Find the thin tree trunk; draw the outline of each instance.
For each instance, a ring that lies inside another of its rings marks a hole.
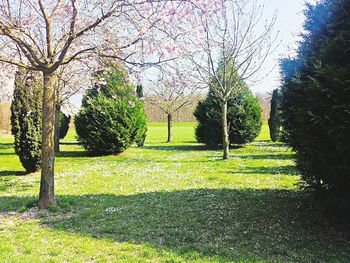
[[[43,103],[42,112],[43,116],[42,127],[42,164],[41,177],[39,198],[38,205],[39,208],[48,208],[49,206],[57,204],[54,192],[54,137],[55,131],[54,127],[55,113],[55,86],[56,76],[54,73],[50,73],[44,72],[44,86]]]
[[[59,139],[60,117],[61,105],[57,102],[56,101],[55,110],[55,145],[55,153],[59,153],[60,151],[60,147],[59,143],[60,137]]]
[[[168,131],[168,138],[167,142],[171,142],[172,140],[172,114],[167,114]]]
[[[229,135],[227,119],[227,101],[224,101],[222,105],[222,129],[223,135],[222,133],[223,139],[223,159],[225,160],[229,158]]]

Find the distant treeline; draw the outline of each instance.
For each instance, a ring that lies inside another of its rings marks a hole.
[[[196,120],[193,114],[194,110],[196,106],[197,102],[203,99],[203,97],[198,97],[193,104],[189,106],[178,111],[173,117],[173,122],[195,122]],[[149,122],[167,122],[167,117],[164,112],[159,109],[156,105],[152,105],[147,99],[145,102],[145,106],[148,119]],[[7,132],[9,132],[11,128],[10,123],[10,114],[11,116],[10,110],[11,102],[0,103],[0,130]],[[267,94],[258,94],[256,95],[258,99],[262,109],[263,110],[262,115],[264,121],[267,121],[269,117],[270,107],[270,94],[266,93]]]
[[[194,100],[195,102],[191,105],[178,111],[173,117],[173,121],[178,122],[195,122],[196,120],[193,114],[196,107],[197,103],[206,97],[202,96]],[[148,100],[145,101],[147,117],[149,122],[167,122],[167,117],[165,113],[159,109],[156,105],[152,105]],[[269,119],[270,111],[270,105],[271,95],[268,93],[258,93],[256,95],[259,101],[259,103],[262,109],[262,118],[265,122]]]
[[[0,131],[9,132],[10,132],[11,128],[10,118],[11,114],[10,109],[11,103],[9,102],[5,102],[0,104]]]

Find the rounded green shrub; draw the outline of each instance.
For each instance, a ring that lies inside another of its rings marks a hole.
[[[40,168],[41,162],[41,151],[42,129],[42,88],[40,78],[37,74],[23,69],[21,69],[16,73],[15,80],[15,86],[12,104],[11,107],[11,117],[12,133],[14,136],[15,142],[14,140],[15,151],[27,173],[35,172]]]
[[[78,139],[86,150],[93,154],[113,154],[122,152],[133,144],[137,139],[141,138],[146,128],[146,117],[143,104],[136,95],[134,87],[128,79],[127,73],[119,67],[111,67],[104,71],[96,73],[96,83],[85,95],[82,102],[82,107],[75,119],[75,124],[78,135]]]
[[[245,87],[237,96],[228,102],[228,109],[229,139],[231,145],[242,145],[253,141],[259,134],[262,126],[261,115],[261,109],[257,99],[253,95],[249,88]],[[221,106],[220,100],[210,91],[206,99],[198,104],[195,110],[194,114],[198,122],[196,129],[196,137],[198,142],[203,143],[209,146],[217,146],[222,144]]]

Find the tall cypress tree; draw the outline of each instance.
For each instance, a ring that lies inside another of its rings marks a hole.
[[[144,146],[145,141],[147,134],[147,125],[145,125],[141,131],[140,131],[138,136],[135,141],[138,146],[140,147]],[[142,84],[138,84],[136,88],[136,93],[139,99],[139,100],[143,101],[144,97],[144,91],[143,86]]]
[[[349,80],[350,58],[349,46],[350,40],[350,1],[340,0],[323,0],[314,5],[308,5],[306,13],[305,32],[296,59],[286,59],[282,61],[282,78],[283,82],[282,89],[283,96],[282,101],[282,111],[283,127],[287,135],[287,142],[296,151],[297,165],[305,181],[314,188],[329,191],[333,193],[349,195],[350,191],[350,142],[349,138],[350,130],[350,97]]]
[[[23,166],[28,173],[36,172],[40,168],[41,160],[42,121],[42,89],[40,77],[35,73],[22,69],[21,69],[16,73],[15,80],[15,86],[13,99],[11,107],[11,117],[12,133],[15,139],[14,145],[16,154],[18,155]]]
[[[270,117],[268,121],[269,128],[270,132],[270,137],[273,142],[279,141],[281,138],[281,128],[280,111],[279,106],[280,108],[280,93],[278,89],[275,89],[272,94],[271,103]]]

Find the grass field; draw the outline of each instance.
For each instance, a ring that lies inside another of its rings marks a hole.
[[[231,159],[225,161],[221,160],[221,150],[206,150],[204,146],[197,144],[194,138],[194,124],[179,123],[174,126],[174,142],[166,145],[166,124],[150,124],[148,137],[144,148],[133,147],[118,156],[88,157],[79,145],[75,144],[75,134],[71,131],[61,146],[61,151],[56,160],[56,191],[61,205],[46,211],[39,211],[33,207],[39,191],[39,173],[26,176],[18,176],[23,170],[13,150],[11,136],[0,134],[0,262],[350,262],[350,245],[339,231],[327,225],[326,221],[311,210],[308,194],[298,188],[299,176],[294,166],[293,153],[282,145],[270,143],[266,124],[255,142],[243,148],[231,150]]]

